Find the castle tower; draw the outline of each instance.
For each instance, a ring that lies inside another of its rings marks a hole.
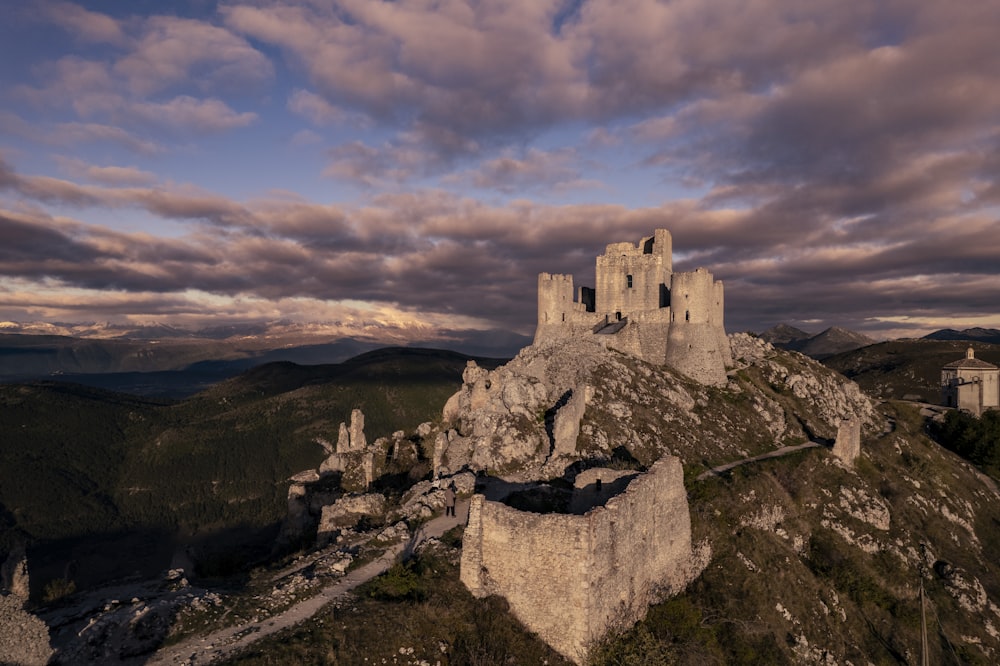
[[[572,315],[575,311],[573,275],[540,273],[538,277],[538,289],[537,293],[538,307],[538,322],[534,342],[537,343],[544,339],[554,337],[560,337],[569,334]]]
[[[671,319],[667,342],[665,362],[674,369],[705,384],[720,386],[727,382],[725,366],[730,356],[724,355],[720,347],[719,327],[714,321],[718,316],[717,310],[721,305],[721,287],[717,294],[712,274],[702,267],[693,272],[673,273],[670,292]]]
[[[732,353],[728,338],[724,326],[724,286],[722,281],[715,281],[713,285],[713,292],[714,300],[711,324],[715,328],[719,349],[722,355],[725,366],[729,368],[732,364]]]
[[[607,317],[609,321],[621,319],[634,313],[654,311],[669,306],[668,288],[672,271],[672,237],[666,229],[657,229],[652,237],[643,238],[637,246],[627,242],[608,244],[604,254],[596,258],[596,312]]]

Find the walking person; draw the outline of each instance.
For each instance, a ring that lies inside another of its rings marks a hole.
[[[454,484],[452,482],[445,490],[445,516],[455,516],[456,496]]]

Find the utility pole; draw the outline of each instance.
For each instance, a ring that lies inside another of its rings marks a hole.
[[[926,620],[925,609],[925,595],[922,577],[921,575],[919,596],[920,600],[921,620],[921,666],[929,666],[929,651]]]

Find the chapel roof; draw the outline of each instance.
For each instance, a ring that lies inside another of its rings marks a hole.
[[[944,365],[944,369],[964,369],[997,370],[998,366],[992,364],[974,357],[974,351],[972,347],[969,347],[966,353],[966,357],[957,361]]]

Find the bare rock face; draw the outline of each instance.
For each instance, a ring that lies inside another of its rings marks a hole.
[[[464,382],[461,390],[449,399],[443,411],[444,421],[453,423],[456,427],[447,433],[438,434],[435,444],[435,471],[447,473],[456,471],[467,465],[482,469],[504,468],[523,460],[543,461],[548,453],[548,438],[543,427],[545,413],[550,405],[547,386],[535,377],[521,373],[517,367],[510,364],[491,372],[477,366],[474,361],[470,361],[463,375]]]
[[[421,481],[410,488],[403,496],[401,512],[402,517],[409,519],[420,518],[428,518],[445,507],[445,484],[454,485],[456,494],[463,496],[473,493],[475,489],[475,475],[469,472],[461,472],[441,481]]]
[[[856,419],[862,429],[874,428],[877,419],[874,407],[870,399],[864,395],[856,383],[802,355],[778,351],[771,345],[763,340],[744,333],[729,335],[735,363],[738,368],[757,368],[774,388],[788,391],[804,405],[809,406],[807,411],[820,417],[810,424],[819,436],[832,437],[845,419]]]
[[[49,631],[47,625],[41,620],[23,609],[24,599],[12,594],[10,595],[0,595],[0,664],[15,664],[19,666],[45,666],[53,655],[53,650],[50,645]]]
[[[385,498],[380,494],[373,493],[355,496],[343,497],[332,504],[323,507],[317,531],[317,537],[320,542],[329,538],[332,533],[344,528],[353,528],[362,517],[379,515],[385,512]]]
[[[843,420],[839,426],[833,449],[833,453],[847,465],[853,465],[856,458],[860,455],[861,445],[860,423],[857,418],[848,418]]]
[[[338,437],[336,448],[336,453],[348,453],[351,449],[350,434],[346,423],[340,423]]]
[[[28,574],[26,553],[22,544],[11,550],[11,551],[0,569],[0,592],[5,591],[24,602],[30,597],[30,583]]]
[[[363,412],[359,409],[353,409],[351,414],[350,433],[350,450],[355,451],[363,450],[368,446],[364,432],[365,421]]]
[[[728,336],[734,362],[739,366],[746,366],[753,363],[753,361],[766,358],[769,354],[773,354],[775,349],[769,342],[762,338],[756,337],[743,332],[732,334]]]

